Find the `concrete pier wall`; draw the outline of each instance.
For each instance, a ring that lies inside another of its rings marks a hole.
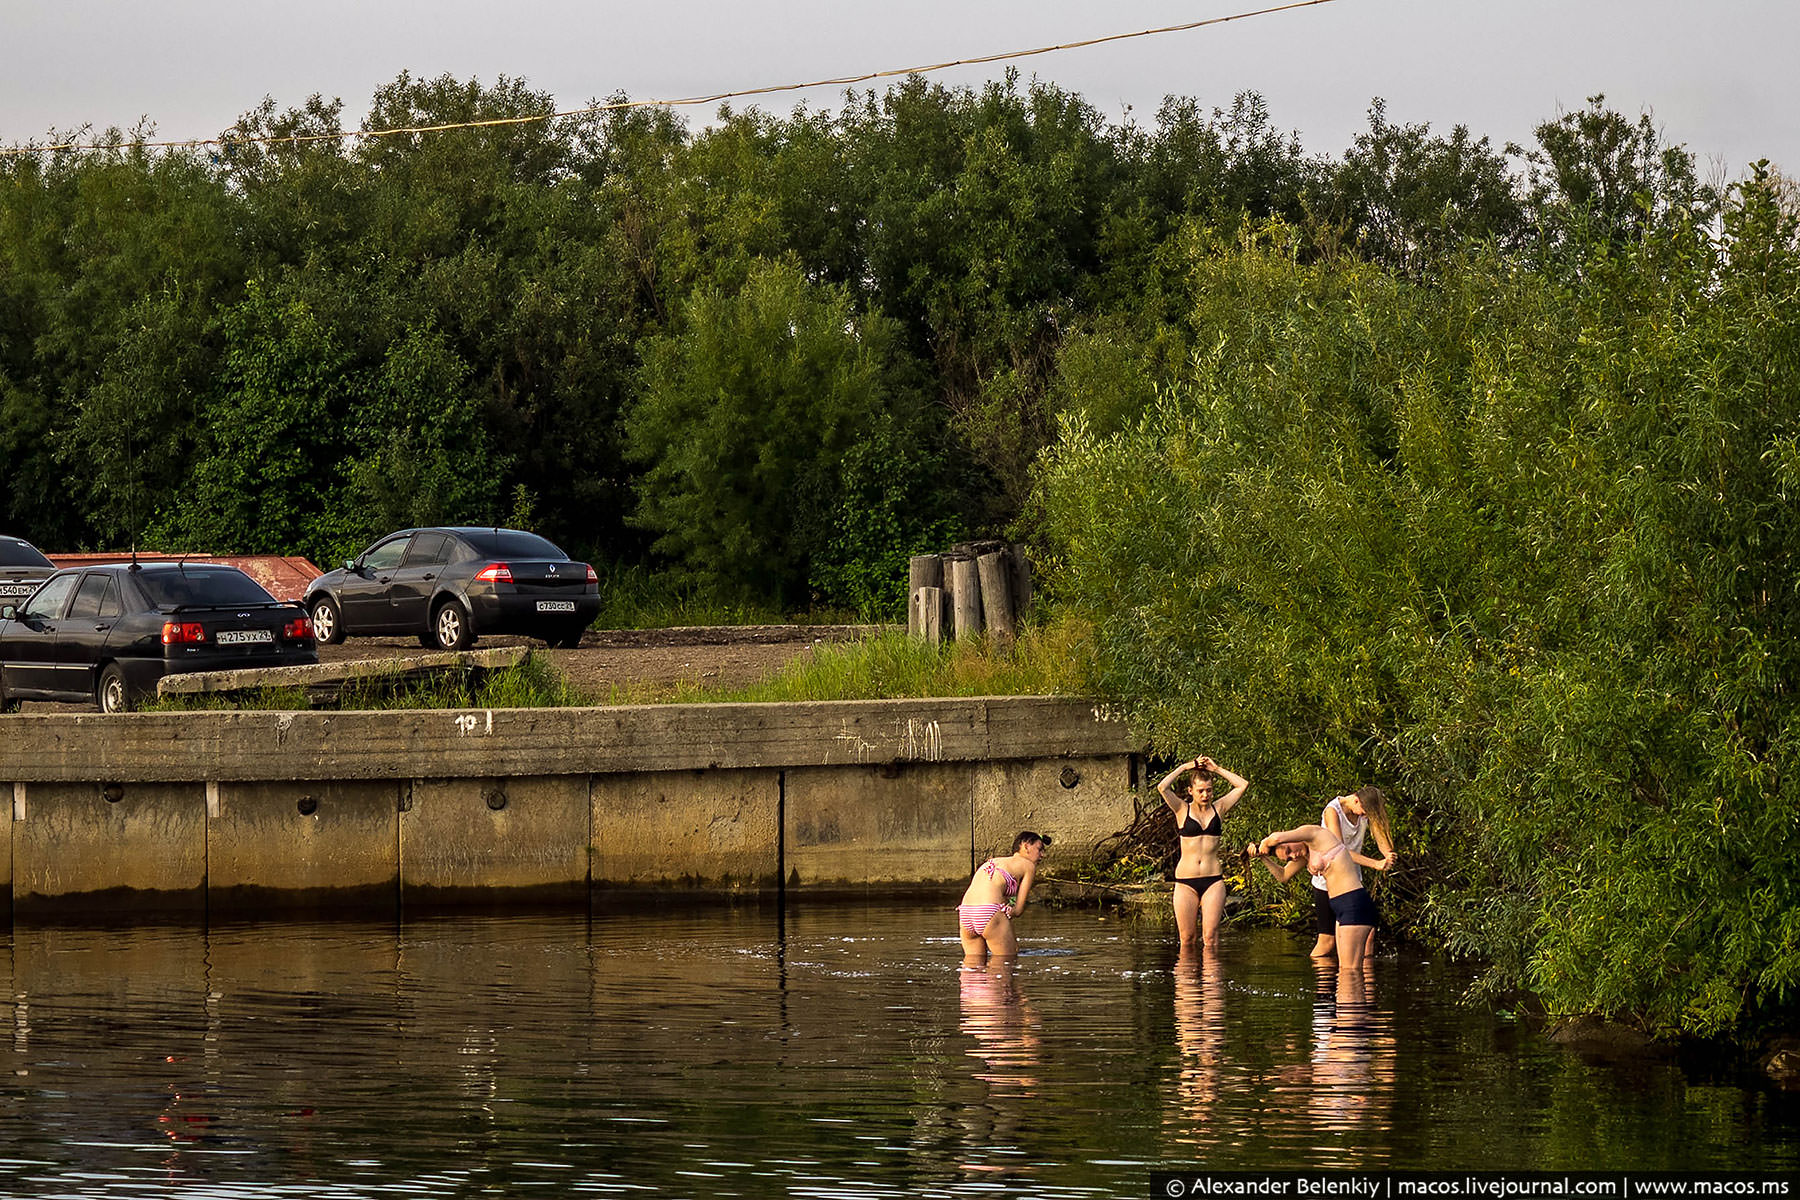
[[[1042,697],[530,710],[32,715],[0,717],[0,796],[12,796],[0,880],[19,917],[96,912],[334,909],[381,914],[408,905],[582,901],[637,891],[680,889],[746,892],[952,887],[1025,827],[1051,833],[1065,862],[1131,822],[1138,746],[1124,725],[1087,702]]]

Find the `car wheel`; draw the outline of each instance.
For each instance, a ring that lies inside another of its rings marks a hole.
[[[117,664],[110,664],[101,672],[96,689],[96,702],[101,711],[107,714],[129,712],[135,707],[135,699],[127,685],[123,672]]]
[[[578,627],[550,638],[546,641],[551,647],[563,649],[574,649],[579,647],[585,627]]]
[[[334,645],[342,642],[344,635],[339,607],[333,599],[328,596],[321,596],[312,605],[311,616],[315,639],[320,645]]]
[[[447,651],[462,651],[474,643],[475,637],[467,609],[457,601],[447,600],[439,607],[434,617],[433,626],[437,647]]]

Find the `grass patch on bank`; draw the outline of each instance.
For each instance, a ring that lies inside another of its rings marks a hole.
[[[895,631],[857,642],[818,644],[809,658],[796,660],[770,679],[744,687],[712,688],[693,683],[613,687],[607,704],[799,702],[990,695],[1077,695],[1086,692],[1093,659],[1092,631],[1084,623],[1060,619],[1027,628],[1010,650],[1001,650],[986,640],[934,646]]]
[[[448,672],[420,679],[376,676],[347,684],[335,701],[318,706],[337,710],[490,709],[691,703],[793,703],[814,701],[1003,695],[1079,695],[1087,693],[1095,659],[1090,626],[1075,620],[1060,618],[1027,628],[1008,651],[983,640],[934,646],[894,631],[856,642],[816,644],[810,657],[798,658],[770,679],[743,687],[708,687],[696,682],[646,682],[612,686],[606,695],[592,695],[568,684],[547,655],[533,653],[514,666],[483,672]],[[305,710],[316,706],[306,689],[294,687],[240,693],[168,697],[142,705],[142,711]]]

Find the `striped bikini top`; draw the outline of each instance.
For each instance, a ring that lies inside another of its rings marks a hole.
[[[1003,886],[1004,895],[1012,896],[1017,894],[1019,885],[1018,880],[998,864],[996,860],[989,859],[984,865],[983,869],[991,879],[996,871],[1005,878],[1006,882]]]

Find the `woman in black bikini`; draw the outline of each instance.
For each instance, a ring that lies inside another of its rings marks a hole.
[[[1180,839],[1180,853],[1175,873],[1174,910],[1182,944],[1187,945],[1199,941],[1205,948],[1216,948],[1226,895],[1219,853],[1222,816],[1240,800],[1248,788],[1247,781],[1204,755],[1179,765],[1158,784],[1158,790],[1175,818]],[[1231,788],[1224,796],[1213,799],[1213,775],[1225,779]],[[1178,787],[1175,781],[1185,773],[1189,775]]]

